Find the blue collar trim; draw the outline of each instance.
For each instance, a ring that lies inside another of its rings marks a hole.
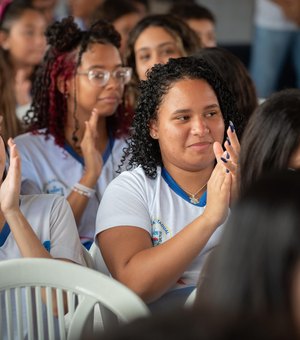
[[[102,156],[103,158],[103,164],[105,164],[109,157],[112,153],[113,148],[115,141],[115,140],[111,134],[109,134],[109,141],[104,152]]]
[[[115,140],[110,133],[109,138],[109,140],[107,145],[102,156],[103,160],[103,164],[105,164],[109,157],[112,153],[113,148],[115,141]],[[84,166],[84,160],[69,144],[65,143],[64,148],[70,155],[74,158],[83,166]]]
[[[83,157],[80,156],[69,144],[65,143],[64,148],[68,153],[80,163],[81,163],[82,166],[84,166],[84,161]]]
[[[184,199],[186,201],[195,206],[202,207],[204,207],[206,204],[206,200],[207,194],[206,190],[204,193],[200,198],[199,203],[195,204],[191,203],[190,200],[189,196],[187,194],[175,181],[164,167],[162,167],[161,173],[163,178],[171,189],[178,195]]]
[[[0,234],[0,247],[2,247],[6,241],[11,231],[9,226],[7,222],[6,222]]]

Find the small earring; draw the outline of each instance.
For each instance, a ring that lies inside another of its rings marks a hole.
[[[69,95],[70,94],[66,93],[64,95],[65,99],[67,99]]]
[[[156,133],[153,133],[149,135],[154,139],[158,138],[157,137],[157,134]]]

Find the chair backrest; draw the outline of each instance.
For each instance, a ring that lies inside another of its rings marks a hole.
[[[93,314],[96,307],[103,306],[108,312],[108,318],[102,317],[103,328],[115,326],[115,320],[121,323],[130,321],[136,318],[149,315],[149,310],[142,300],[132,291],[114,279],[89,268],[68,262],[51,259],[23,258],[0,262],[0,299],[1,297],[0,320],[1,337],[6,332],[6,339],[23,339],[25,333],[28,339],[66,339],[75,340],[84,338],[93,333]],[[117,318],[110,318],[111,313],[115,314]],[[68,326],[66,322],[66,314],[67,312]]]
[[[98,271],[106,275],[110,275],[110,273],[105,263],[100,250],[98,246],[94,242],[91,247],[89,251],[93,259],[95,268]]]
[[[197,292],[197,288],[198,287],[194,288],[187,298],[184,305],[185,308],[188,308],[193,306],[196,298]]]

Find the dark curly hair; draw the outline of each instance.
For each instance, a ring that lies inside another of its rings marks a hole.
[[[30,126],[28,129],[34,133],[42,133],[46,135],[53,134],[56,145],[63,146],[65,142],[64,127],[67,117],[66,87],[62,94],[57,87],[58,76],[62,78],[65,84],[67,80],[74,76],[77,68],[81,64],[82,56],[87,50],[90,45],[95,43],[106,44],[111,44],[119,49],[121,37],[111,24],[103,20],[96,21],[87,31],[81,31],[71,16],[63,19],[61,22],[54,22],[46,31],[46,35],[49,48],[46,54],[43,62],[37,72],[36,80],[33,85],[32,96],[33,98],[31,108],[24,118],[25,123]],[[108,128],[116,138],[117,137],[127,134],[131,119],[125,112],[123,107],[119,106],[115,115],[107,118]],[[78,125],[78,121],[76,117],[76,101],[73,115],[76,123]],[[73,133],[74,140],[76,140],[76,134],[78,126]],[[45,128],[45,132],[37,132],[41,128]]]
[[[219,102],[226,128],[229,126],[229,121],[233,122],[235,126],[237,135],[240,136],[242,132],[239,126],[242,126],[243,116],[237,112],[233,96],[227,87],[225,83],[212,66],[202,59],[194,57],[181,57],[183,58],[170,59],[168,63],[163,65],[159,64],[155,65],[147,75],[147,80],[140,83],[140,94],[134,118],[131,137],[128,141],[128,147],[125,151],[123,162],[124,163],[125,157],[129,157],[128,164],[130,168],[137,165],[141,165],[148,177],[155,178],[157,174],[157,166],[162,165],[162,159],[158,141],[153,139],[150,135],[149,128],[150,122],[156,119],[158,110],[163,99],[173,84],[183,79],[203,79],[210,85],[216,94]]]

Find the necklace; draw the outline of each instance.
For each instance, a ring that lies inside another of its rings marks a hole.
[[[194,193],[187,192],[189,191],[184,190],[189,197],[191,203],[194,204],[198,204],[200,199],[199,199],[196,197],[207,184],[206,182],[197,192],[193,194]]]

